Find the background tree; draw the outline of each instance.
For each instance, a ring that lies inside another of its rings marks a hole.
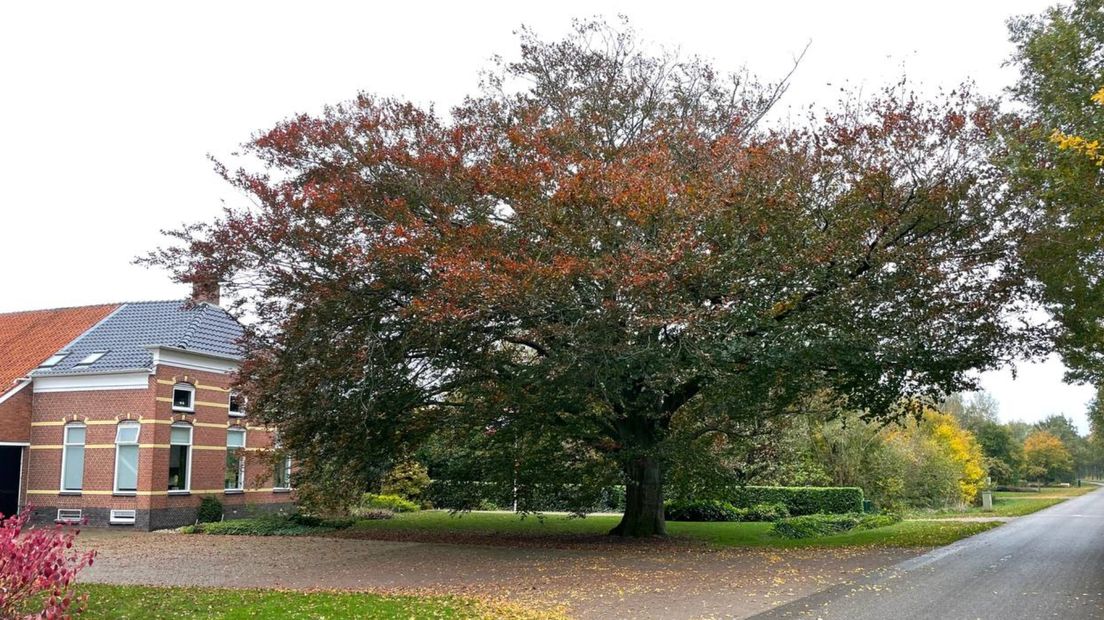
[[[1072,419],[1061,415],[1054,414],[1035,424],[1036,429],[1048,432],[1058,438],[1069,453],[1071,460],[1072,475],[1080,476],[1082,471],[1087,465],[1090,458],[1090,452],[1087,439],[1081,436]]]
[[[1057,436],[1045,430],[1038,430],[1031,433],[1024,442],[1025,467],[1026,475],[1031,479],[1043,483],[1047,482],[1070,481],[1073,474],[1073,460],[1067,448]]]
[[[1058,319],[1057,342],[1073,379],[1098,381],[1104,377],[1104,221],[1104,183],[1099,158],[1085,153],[1085,145],[1104,138],[1104,107],[1092,99],[1104,86],[1104,2],[1100,0],[1075,0],[1069,4],[1057,6],[1040,15],[1017,18],[1009,23],[1012,42],[1017,46],[1011,62],[1020,69],[1020,79],[1010,92],[1023,107],[1024,123],[1011,138],[1008,162],[1015,175],[1014,188],[1026,203],[1046,206],[1024,251],[1030,271],[1044,286],[1049,311]]]
[[[183,282],[219,280],[255,318],[241,380],[259,417],[280,427],[287,446],[301,456],[300,482],[319,472],[341,481],[378,476],[379,464],[410,451],[442,427],[479,439],[489,452],[535,461],[494,468],[494,476],[561,476],[608,467],[626,484],[626,511],[614,533],[633,537],[663,533],[663,485],[677,437],[746,437],[769,420],[793,415],[813,396],[828,394],[873,418],[900,415],[896,404],[972,388],[971,370],[992,368],[1024,350],[1037,334],[1010,318],[1028,293],[1015,250],[1030,215],[1005,199],[1003,170],[990,164],[997,117],[992,106],[961,91],[928,103],[895,88],[790,126],[769,127],[761,120],[785,89],[717,71],[703,60],[650,51],[629,29],[582,21],[568,38],[548,43],[523,30],[520,57],[486,74],[483,90],[444,117],[410,104],[362,95],[353,101],[281,123],[244,146],[261,170],[219,170],[254,203],[174,234],[182,243],[151,256]]]

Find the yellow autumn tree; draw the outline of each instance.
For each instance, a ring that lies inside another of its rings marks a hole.
[[[1069,451],[1060,438],[1049,432],[1042,430],[1033,431],[1025,440],[1024,445],[1025,466],[1028,478],[1040,482],[1051,482],[1069,480],[1073,474],[1073,460]]]
[[[906,464],[903,472],[904,482],[904,499],[909,505],[933,507],[974,503],[985,478],[982,450],[973,434],[961,427],[953,416],[930,409],[925,411],[919,421],[914,419],[903,425],[887,431],[886,441]]]

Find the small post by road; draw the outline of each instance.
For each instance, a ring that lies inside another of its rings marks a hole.
[[[982,490],[981,497],[982,495],[982,510],[988,512],[993,511],[993,503],[991,485],[991,478],[987,476],[985,485]]]

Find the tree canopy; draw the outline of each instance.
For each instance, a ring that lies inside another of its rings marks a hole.
[[[1011,62],[1020,69],[1020,78],[1010,93],[1021,106],[1022,124],[1011,136],[1008,162],[1015,172],[1013,186],[1027,205],[1042,205],[1033,233],[1024,248],[1030,274],[1043,285],[1048,309],[1057,320],[1056,341],[1074,380],[1104,381],[1104,249],[1104,181],[1098,149],[1104,135],[1104,4],[1101,0],[1074,0],[1071,4],[1055,6],[1042,14],[1013,19],[1008,26],[1016,49]]]
[[[993,105],[962,90],[928,102],[897,86],[788,125],[762,120],[786,88],[648,47],[627,27],[580,21],[566,39],[546,42],[522,30],[520,56],[487,72],[482,89],[448,114],[366,94],[316,115],[291,118],[245,144],[245,153],[261,165],[220,172],[253,200],[210,222],[173,233],[180,242],[150,256],[185,282],[221,281],[255,319],[241,381],[258,416],[280,426],[284,443],[298,456],[302,474],[355,487],[396,455],[408,453],[442,428],[490,453],[510,456],[506,474],[522,485],[548,476],[579,483],[594,475],[617,475],[627,486],[626,511],[618,535],[663,534],[663,477],[675,437],[710,437],[733,441],[825,394],[872,418],[896,415],[898,406],[973,387],[970,371],[995,367],[1028,348],[1039,334],[1015,320],[1030,292],[1017,252],[1032,214],[1003,190],[1009,182],[993,156],[1000,119]]]

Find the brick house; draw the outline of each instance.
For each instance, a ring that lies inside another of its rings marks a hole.
[[[31,505],[38,521],[87,520],[90,525],[117,525],[149,530],[194,523],[201,496],[214,496],[222,502],[227,517],[258,511],[291,508],[290,459],[272,459],[273,431],[249,424],[244,401],[232,389],[232,378],[240,363],[241,326],[217,304],[217,294],[193,301],[140,302],[0,314],[0,513],[7,514]]]

